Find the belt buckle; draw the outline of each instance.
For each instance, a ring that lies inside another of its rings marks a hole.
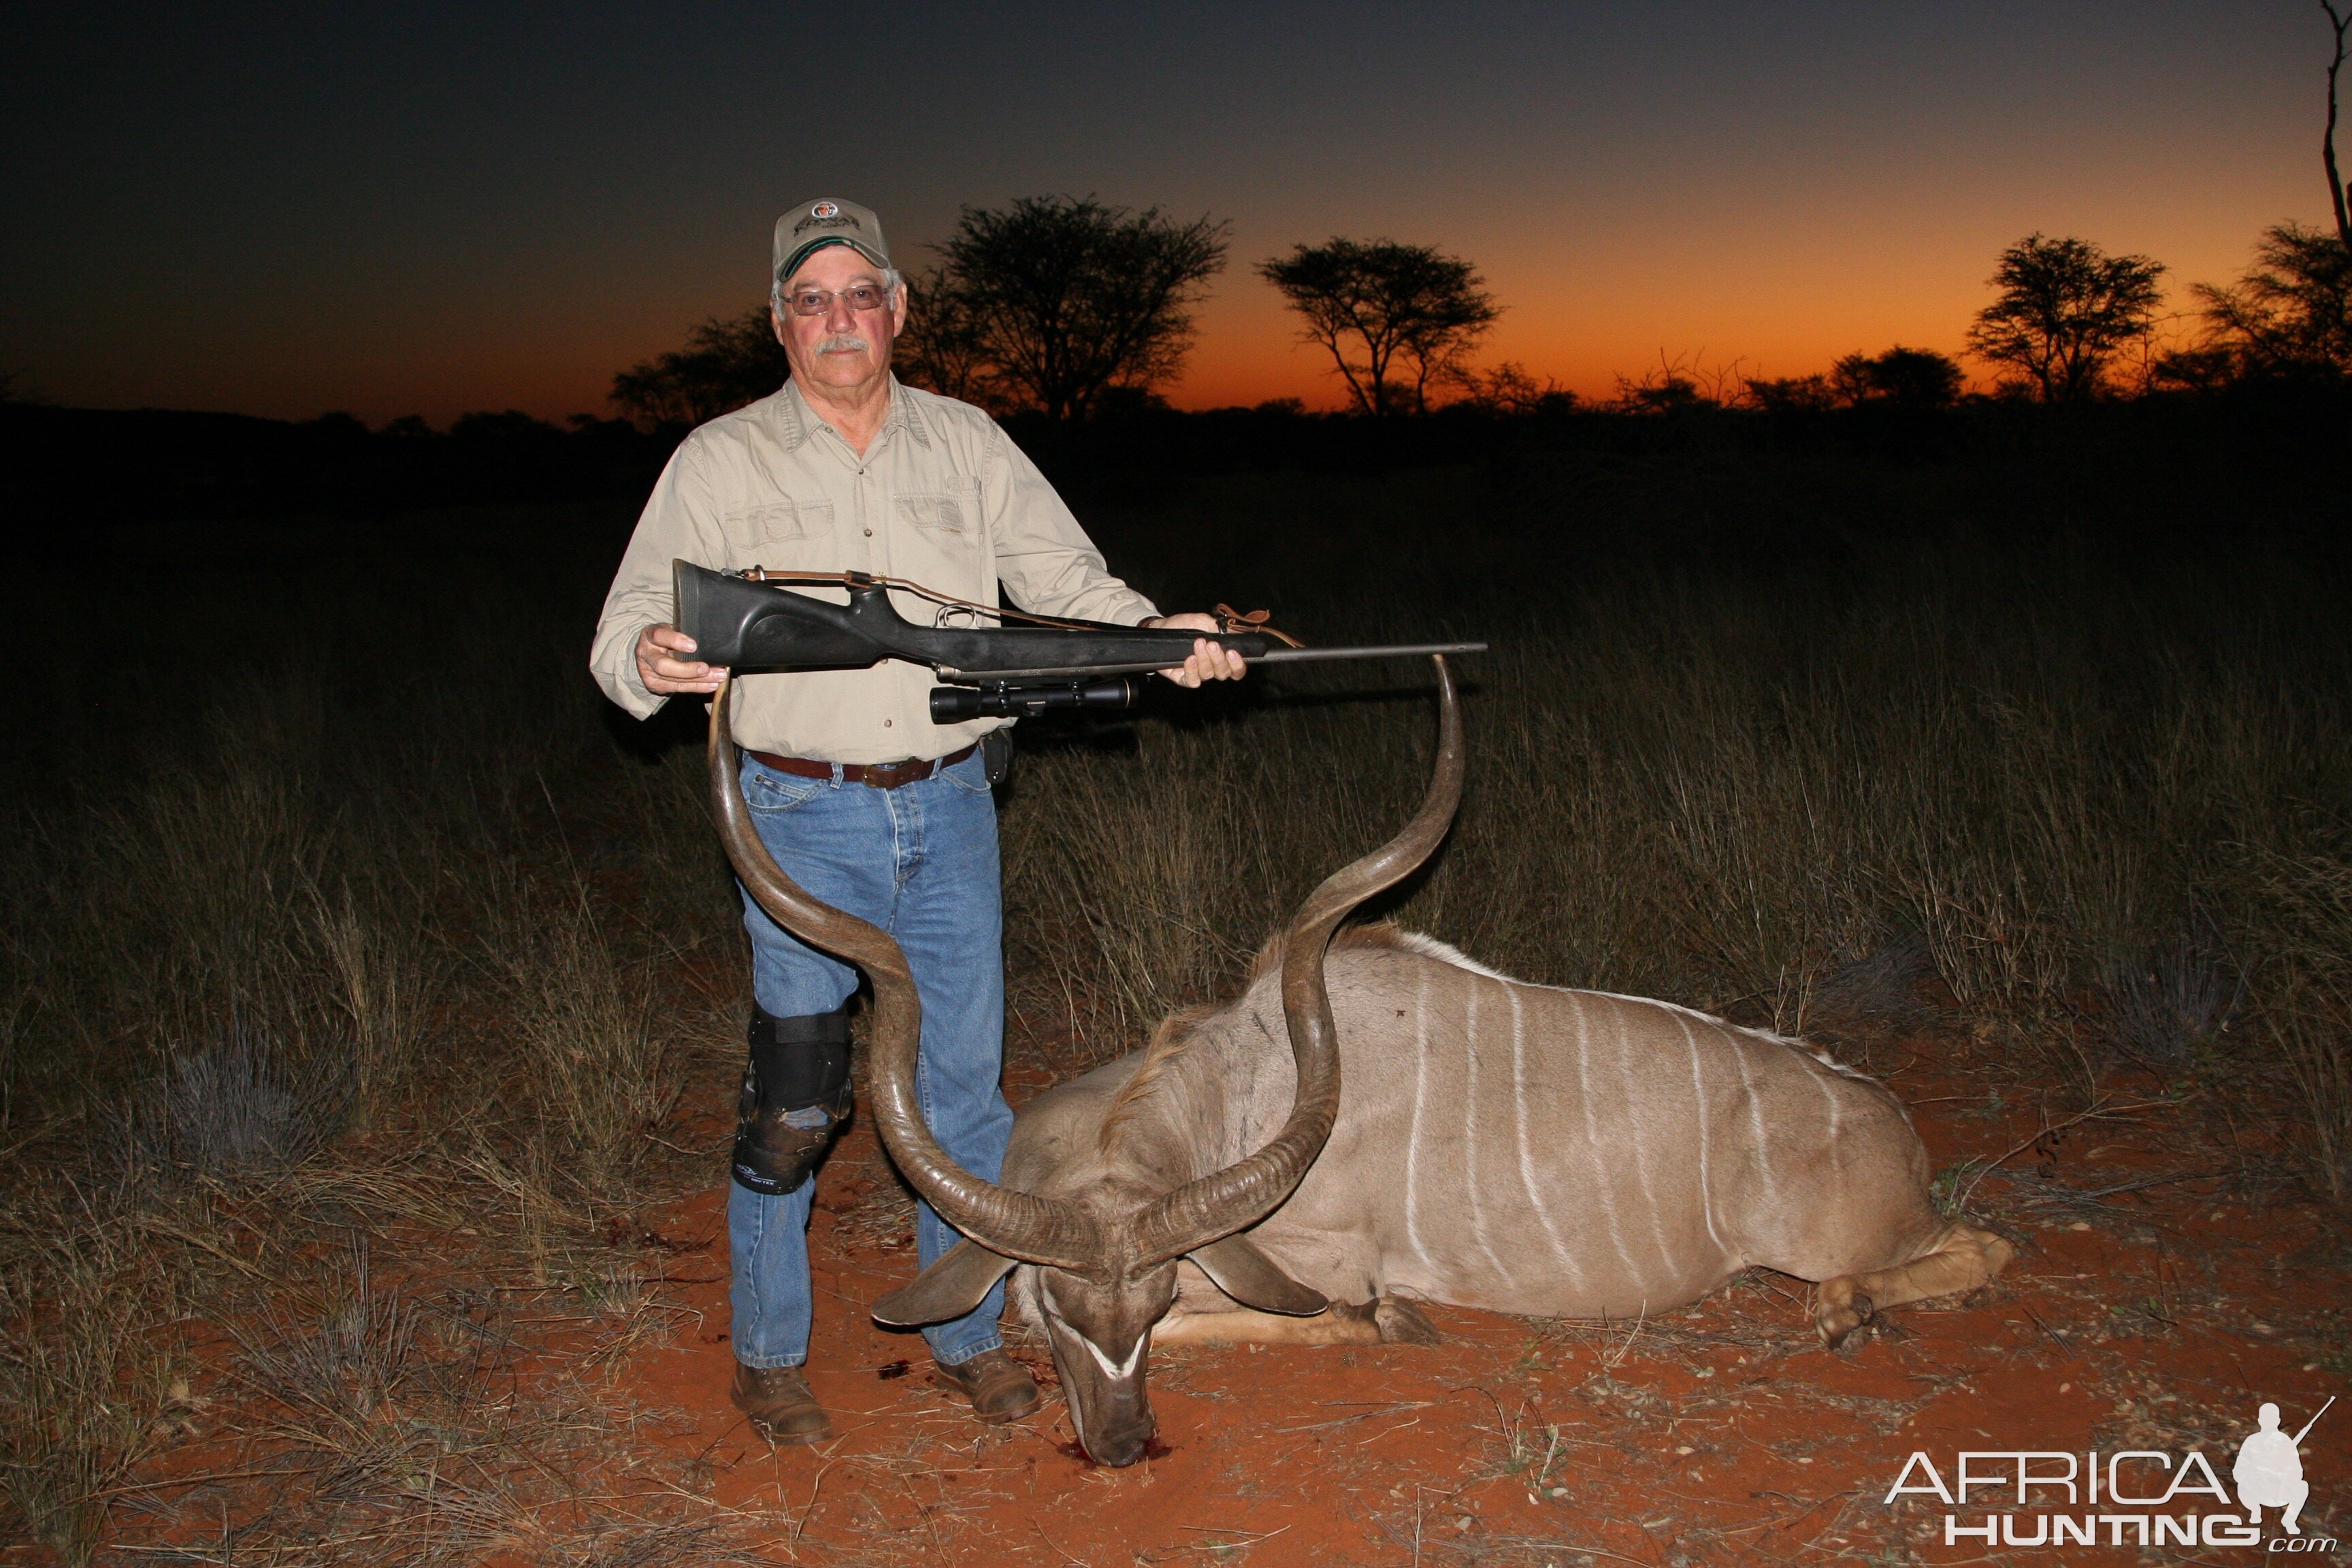
[[[868,764],[864,771],[864,781],[870,785],[887,790],[898,787],[912,779],[914,770],[923,765],[919,760],[908,759],[896,763],[887,764]]]

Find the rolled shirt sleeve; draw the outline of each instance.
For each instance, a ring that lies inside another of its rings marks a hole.
[[[673,454],[647,500],[605,600],[592,648],[591,669],[599,685],[612,700],[636,718],[649,718],[668,700],[646,689],[636,664],[635,646],[646,628],[668,623],[674,612],[672,566],[674,560],[725,564],[728,552],[717,524],[718,513],[698,437],[689,437]]]

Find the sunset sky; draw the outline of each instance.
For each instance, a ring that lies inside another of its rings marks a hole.
[[[2032,230],[2074,234],[2165,262],[2173,286],[2234,276],[2263,225],[2328,216],[2318,158],[2328,28],[2311,2],[2033,4],[1249,5],[15,6],[0,23],[0,108],[10,153],[0,184],[0,363],[37,396],[76,405],[447,418],[470,408],[601,413],[614,370],[680,342],[692,321],[762,298],[770,225],[789,202],[843,195],[878,209],[902,260],[920,264],[963,205],[1058,191],[1232,220],[1233,252],[1173,401],[1198,407],[1291,395],[1333,406],[1339,389],[1252,266],[1295,242],[1343,235],[1432,243],[1476,262],[1507,310],[1486,352],[1592,395],[1669,354],[1786,375],[1898,342],[1956,353],[2000,248]]]

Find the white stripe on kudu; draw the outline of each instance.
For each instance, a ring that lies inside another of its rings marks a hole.
[[[1507,1287],[1512,1281],[1511,1271],[1495,1253],[1488,1235],[1480,1195],[1483,1184],[1477,1163],[1477,1133],[1483,1110],[1479,1089],[1479,1054],[1477,1039],[1477,1016],[1480,988],[1475,982],[1466,988],[1466,1010],[1464,1051],[1465,1076],[1463,1137],[1466,1184],[1474,1239]]]
[[[1521,1180],[1530,1206],[1549,1241],[1556,1260],[1573,1276],[1577,1290],[1583,1291],[1588,1285],[1585,1270],[1564,1245],[1543,1198],[1542,1187],[1532,1159],[1528,1131],[1528,1110],[1525,1075],[1525,1050],[1524,1007],[1519,988],[1503,984],[1511,1006],[1512,1022],[1515,1131]]]
[[[1572,993],[1567,994],[1576,1021],[1576,1042],[1573,1048],[1579,1084],[1579,1096],[1586,1133],[1585,1144],[1590,1168],[1590,1190],[1598,1194],[1611,1245],[1622,1267],[1622,1278],[1640,1285],[1642,1275],[1626,1248],[1618,1216],[1616,1196],[1609,1171],[1601,1154],[1601,1139],[1589,1073],[1590,1037],[1582,998]]]
[[[1709,1237],[1719,1250],[1728,1252],[1716,1226],[1708,1161],[1711,1138],[1698,1042],[1687,1021],[1677,1015],[1675,1019],[1682,1033],[1690,1058],[1695,1115],[1697,1125],[1698,1184],[1703,1215]]]
[[[1737,1063],[1748,1111],[1756,1166],[1760,1177],[1764,1200],[1769,1205],[1778,1205],[1778,1188],[1772,1170],[1769,1131],[1765,1121],[1755,1078],[1750,1074],[1746,1038],[1739,1032],[1730,1032],[1727,1037]]]
[[[1430,980],[1424,973],[1415,989],[1415,1084],[1411,1110],[1406,1158],[1405,1218],[1408,1241],[1418,1258],[1424,1263],[1431,1261],[1418,1227],[1418,1159],[1422,1114],[1427,1093],[1428,1050],[1427,1004]]]
[[[1673,1279],[1676,1274],[1675,1259],[1665,1231],[1661,1206],[1650,1182],[1647,1127],[1643,1120],[1634,1116],[1632,1120],[1634,1174],[1643,1210],[1664,1267],[1663,1278]],[[1634,1072],[1634,1050],[1629,1034],[1630,1017],[1621,1009],[1615,1016],[1617,1053],[1621,1075],[1627,1088],[1623,1103],[1629,1108],[1639,1103],[1642,1092]]]

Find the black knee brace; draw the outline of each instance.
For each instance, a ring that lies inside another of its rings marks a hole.
[[[739,1125],[731,1163],[733,1180],[747,1189],[768,1196],[795,1192],[807,1179],[852,1108],[847,1005],[825,1014],[777,1018],[754,1005],[749,1029],[749,1058],[739,1101]]]

